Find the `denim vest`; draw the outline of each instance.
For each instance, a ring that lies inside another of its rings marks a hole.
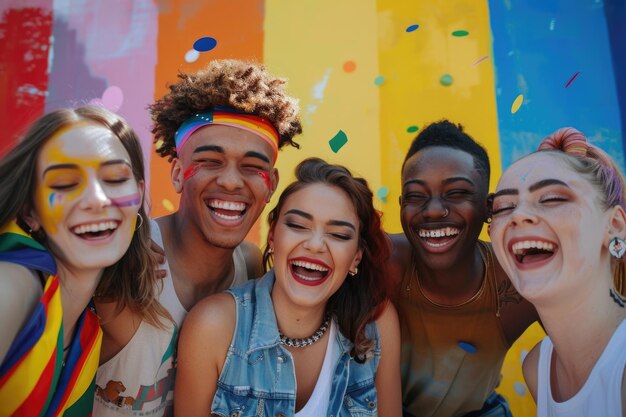
[[[251,416],[280,417],[295,416],[296,390],[295,369],[290,352],[281,345],[270,293],[274,283],[274,273],[272,269],[263,277],[249,282],[241,287],[229,289],[236,302],[237,320],[234,335],[218,383],[211,410],[215,414],[226,417],[240,417]],[[375,377],[380,357],[380,341],[375,323],[369,323],[366,328],[367,337],[375,340],[374,355],[363,364],[356,363],[349,355],[352,344],[338,329],[335,340],[328,341],[336,346],[333,362],[337,364],[332,377],[332,387],[326,417],[377,416],[377,398],[375,384]]]

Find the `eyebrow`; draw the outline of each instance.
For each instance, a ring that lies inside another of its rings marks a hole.
[[[306,212],[296,209],[292,209],[285,212],[285,215],[292,214],[300,216],[305,218],[308,220],[313,220],[313,216],[310,214]],[[346,221],[340,220],[331,220],[327,222],[327,224],[335,226],[344,226],[348,227],[352,229],[356,232],[356,230],[355,226],[351,223]]]
[[[461,181],[469,184],[473,186],[475,186],[474,182],[473,182],[469,179],[465,177],[452,177],[446,179],[442,181],[442,184],[446,185]],[[418,184],[423,186],[427,185],[425,181],[420,179],[410,179],[412,180],[408,180],[403,184],[403,188],[413,183]]]
[[[64,169],[79,169],[79,164],[56,164],[47,167],[43,172],[43,176],[50,171]],[[112,165],[123,164],[128,166],[132,168],[128,161],[121,159],[117,160],[112,160],[106,161],[100,164],[100,166],[108,166]]]
[[[553,185],[560,185],[569,188],[569,186],[564,182],[560,180],[556,179],[546,179],[537,182],[533,184],[529,187],[529,191],[534,192],[542,188]],[[504,189],[497,192],[492,195],[494,199],[497,197],[504,195],[518,195],[519,193],[517,189],[511,189]]]
[[[216,145],[201,145],[194,149],[193,153],[210,152],[215,152],[219,153],[224,154],[226,153],[223,147]],[[259,152],[253,151],[249,151],[244,154],[244,157],[251,157],[256,158],[268,163],[271,163],[269,158],[265,155]]]

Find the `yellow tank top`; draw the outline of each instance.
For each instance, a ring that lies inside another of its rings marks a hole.
[[[479,241],[481,255],[485,264],[485,271],[480,288],[475,295],[465,302],[456,306],[439,305],[426,298],[422,292],[416,277],[414,259],[403,277],[397,303],[401,325],[402,349],[402,378],[403,404],[405,409],[416,416],[425,417],[448,417],[461,416],[469,412],[481,409],[485,400],[499,383],[501,367],[509,346],[504,335],[500,319],[496,316],[498,300],[492,250],[486,243]]]

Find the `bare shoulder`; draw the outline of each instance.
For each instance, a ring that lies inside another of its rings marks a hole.
[[[95,304],[103,333],[103,337],[100,358],[100,364],[105,363],[112,358],[124,348],[131,340],[137,331],[141,323],[142,319],[139,313],[128,307],[120,308],[117,302],[106,302],[96,301]]]
[[[263,275],[263,268],[262,255],[261,251],[258,246],[248,241],[245,241],[240,244],[245,261],[248,274],[248,279],[251,279],[259,277]]]
[[[400,280],[404,274],[406,267],[409,263],[413,249],[409,241],[403,233],[396,234],[387,234],[391,244],[390,271],[396,280]]]
[[[22,266],[12,263],[4,262],[0,262],[0,315],[5,318],[0,321],[0,362],[1,362],[13,341],[32,313],[38,303],[43,292],[43,288],[37,276],[30,270]]]
[[[199,335],[199,333],[206,334],[229,334],[232,336],[236,321],[236,308],[235,301],[232,295],[226,292],[222,292],[207,297],[196,304],[191,310],[187,316],[183,324],[183,331],[187,333],[192,332]]]
[[[522,365],[522,369],[525,381],[528,388],[533,398],[536,403],[537,397],[538,371],[538,363],[540,351],[541,342],[537,343],[526,356],[524,360]]]

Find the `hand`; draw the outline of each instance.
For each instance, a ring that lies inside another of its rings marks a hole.
[[[159,265],[163,265],[165,262],[165,253],[162,247],[161,247],[151,239],[150,249],[153,253]],[[167,276],[167,271],[164,269],[157,269],[156,274],[158,278],[162,279]]]

